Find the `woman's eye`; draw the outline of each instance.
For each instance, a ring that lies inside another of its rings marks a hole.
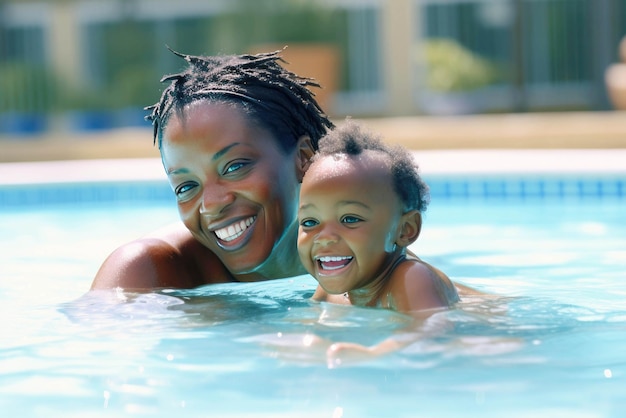
[[[195,188],[198,185],[195,183],[184,183],[175,189],[175,192],[176,196],[180,198]]]
[[[311,219],[305,219],[300,222],[301,227],[310,228],[315,226],[319,223],[315,220]]]
[[[237,162],[233,162],[226,166],[225,171],[224,169],[224,174],[229,174],[235,172],[239,170],[247,165],[247,163],[242,161],[235,161]]]

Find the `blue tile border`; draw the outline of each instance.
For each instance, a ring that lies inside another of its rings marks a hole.
[[[604,199],[609,198],[626,199],[626,178],[616,175],[584,175],[576,176],[566,175],[526,176],[480,176],[437,175],[423,177],[430,188],[431,200],[466,199],[511,200],[537,199],[541,200],[584,199]],[[175,206],[175,197],[166,181],[147,181],[119,182],[33,184],[0,186],[0,210],[40,205],[142,201],[170,203]]]
[[[72,204],[118,202],[131,202],[138,201],[163,202],[175,204],[175,197],[168,183],[161,181],[140,181],[136,182],[73,183],[13,185],[0,187],[0,209],[7,209],[40,205]]]
[[[547,199],[556,200],[569,198],[590,199],[613,198],[626,199],[626,178],[614,175],[590,175],[570,176],[548,175],[543,177],[527,176],[470,176],[466,177],[442,176],[424,177],[430,188],[431,199]]]

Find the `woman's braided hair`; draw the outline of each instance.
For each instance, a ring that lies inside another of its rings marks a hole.
[[[280,51],[250,55],[190,56],[169,49],[176,55],[184,59],[190,65],[180,73],[163,76],[160,82],[170,82],[157,103],[144,109],[152,112],[145,118],[153,123],[154,141],[161,148],[162,133],[172,112],[182,112],[186,105],[199,100],[235,103],[255,122],[272,132],[284,150],[291,150],[295,145],[299,137],[307,134],[316,150],[319,138],[334,127],[317,102],[308,87],[321,87],[313,79],[301,77],[287,70],[278,63],[284,61],[280,56]]]

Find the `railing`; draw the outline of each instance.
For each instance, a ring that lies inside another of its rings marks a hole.
[[[474,60],[464,68],[430,68],[431,73],[438,70],[451,72],[453,77],[465,78],[465,86],[457,89],[457,94],[448,94],[448,99],[456,97],[475,106],[469,111],[503,110],[514,111],[575,108],[604,109],[609,107],[604,84],[604,71],[617,57],[617,45],[626,32],[626,0],[419,0],[422,32],[417,38],[421,40],[445,39],[454,42],[458,54]],[[440,86],[432,85],[423,97],[424,107],[428,107],[429,100],[445,97]],[[471,71],[473,62],[477,74],[463,74],[463,70]],[[452,61],[447,66],[455,66]]]
[[[406,52],[414,57],[414,94],[420,110],[428,113],[587,109],[605,109],[609,107],[604,86],[604,70],[617,59],[617,45],[626,32],[626,0],[413,0],[415,15],[414,50]],[[129,2],[105,2],[107,13],[87,14],[85,7],[97,3],[76,1],[74,15],[81,19],[77,32],[70,37],[81,51],[76,73],[63,80],[51,68],[59,68],[59,34],[50,36],[51,19],[58,15],[57,6],[70,7],[68,2],[13,3],[0,0],[0,132],[36,132],[50,127],[51,115],[75,113],[89,109],[109,111],[107,116],[92,114],[91,128],[141,123],[136,110],[157,99],[160,87],[156,81],[160,75],[180,66],[163,47],[170,39],[182,39],[193,54],[194,41],[205,41],[195,46],[202,52],[222,52],[225,44],[237,46],[257,39],[251,35],[247,39],[234,39],[241,30],[231,30],[228,36],[214,37],[211,28],[232,2],[182,2],[188,5],[205,5],[199,13],[182,6],[159,13],[140,7],[130,9],[120,6]],[[394,63],[385,62],[381,12],[387,0],[337,1],[332,12],[319,21],[334,22],[321,30],[308,14],[303,33],[335,43],[341,54],[340,82],[336,97],[344,113],[356,116],[384,110],[385,90],[383,75]],[[289,28],[280,22],[266,25],[266,29],[286,32]],[[72,77],[83,79],[83,88],[71,87]],[[120,46],[125,52],[124,59],[111,60]],[[132,60],[135,67],[120,67]],[[185,15],[174,15],[174,10],[185,11]],[[88,94],[88,88],[94,88],[96,93]],[[323,1],[327,8],[334,3]]]

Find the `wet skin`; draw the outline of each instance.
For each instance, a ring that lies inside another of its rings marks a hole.
[[[316,278],[323,289],[330,294],[342,294],[351,290],[367,288],[382,280],[386,269],[400,253],[394,245],[402,227],[401,219],[403,211],[400,200],[393,189],[386,155],[367,151],[359,156],[324,157],[311,165],[302,184],[299,217],[300,227],[298,237],[299,253],[307,270]]]
[[[250,124],[240,111],[231,106],[196,102],[186,110],[184,119],[171,118],[164,132],[161,154],[171,187],[176,196],[181,219],[194,238],[217,255],[233,274],[238,275],[255,272],[266,277],[279,278],[302,272],[295,258],[296,203],[298,198],[299,179],[295,169],[295,151],[285,153],[270,132]]]
[[[118,248],[104,262],[92,284],[92,289],[121,287],[125,289],[144,290],[166,287],[194,287],[205,284],[232,281],[253,281],[287,277],[305,273],[297,254],[297,204],[300,181],[313,150],[307,137],[301,137],[295,150],[284,152],[270,132],[252,123],[235,105],[197,101],[187,106],[181,114],[173,113],[166,125],[162,136],[161,157],[172,189],[176,195],[179,212],[185,228],[179,225],[166,228]]]
[[[312,163],[304,178],[300,193],[298,248],[303,264],[319,283],[312,300],[363,306],[377,306],[405,312],[423,312],[427,310],[446,308],[459,299],[454,285],[444,273],[407,251],[407,247],[418,238],[421,228],[421,214],[416,210],[405,210],[392,184],[388,156],[379,152],[368,150],[357,156],[338,155],[322,157]]]

